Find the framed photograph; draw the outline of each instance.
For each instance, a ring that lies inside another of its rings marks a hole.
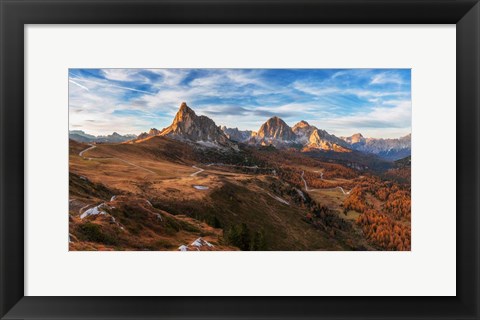
[[[477,1],[242,1],[168,1],[94,0],[17,1],[1,0],[1,163],[0,314],[3,319],[95,319],[306,318],[331,319],[479,319],[479,150],[480,6]]]

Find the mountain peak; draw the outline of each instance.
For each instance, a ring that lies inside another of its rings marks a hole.
[[[182,102],[179,108],[179,111],[177,112],[193,112],[193,110],[189,107],[188,106],[186,102]]]
[[[361,133],[356,133],[349,137],[342,137],[343,140],[349,144],[351,144],[364,143],[366,140]]]
[[[323,150],[329,150],[339,152],[349,152],[351,151],[346,143],[342,140],[334,135],[328,133],[327,131],[319,129],[314,129],[308,139],[308,143],[306,147],[305,146],[306,150],[318,149]]]
[[[148,135],[152,136],[157,135],[161,132],[159,130],[155,128],[151,128],[148,133]]]
[[[217,126],[213,120],[205,116],[197,116],[193,110],[184,102],[182,102],[178,111],[171,125],[163,130],[161,133],[162,136],[167,136],[179,140],[185,140],[206,145],[227,146],[231,146],[231,143],[221,129]]]
[[[194,111],[185,103],[187,102],[182,102],[178,110],[174,120],[174,123],[177,122],[184,120],[186,118],[191,117],[195,117],[196,115]]]
[[[303,120],[301,120],[301,121],[295,124],[292,129],[293,129],[294,133],[296,130],[303,129],[311,127],[309,123],[307,121]]]
[[[281,125],[284,126],[282,125],[289,126],[284,122],[285,121],[277,116],[274,116],[270,118],[265,122],[265,123]]]
[[[260,128],[257,134],[257,139],[265,139],[270,140],[270,139],[286,141],[291,141],[295,140],[295,135],[292,130],[280,117],[274,116],[267,120]]]
[[[295,134],[297,135],[299,142],[304,143],[308,142],[309,137],[316,128],[316,127],[310,125],[307,121],[303,120],[294,125],[292,129]]]
[[[364,140],[365,140],[362,134],[360,133],[355,133],[357,134],[353,134],[350,138],[351,138],[351,142],[354,143],[358,143],[363,141]]]

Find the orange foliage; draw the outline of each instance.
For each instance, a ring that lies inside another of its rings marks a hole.
[[[356,223],[361,226],[364,233],[368,240],[374,244],[386,250],[411,250],[410,238],[411,234],[410,222],[411,216],[411,195],[409,185],[401,185],[388,181],[383,181],[378,178],[369,176],[365,178],[352,190],[350,194],[344,201],[344,207],[345,211],[354,210],[363,214],[358,217]],[[377,199],[384,203],[380,209],[367,200],[367,194],[371,194]]]

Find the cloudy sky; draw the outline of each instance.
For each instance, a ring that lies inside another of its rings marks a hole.
[[[122,134],[132,133],[137,134],[153,128],[162,129],[170,124],[181,102],[185,101],[197,114],[208,116],[220,125],[242,129],[257,130],[269,117],[279,116],[291,126],[302,119],[337,136],[345,136],[360,132],[367,137],[398,138],[411,132],[411,74],[409,69],[69,69],[69,130],[82,130],[93,135],[110,134],[115,131]]]

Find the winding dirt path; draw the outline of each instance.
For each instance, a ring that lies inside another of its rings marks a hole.
[[[204,171],[205,171],[205,170],[194,165],[192,167],[198,170],[198,171],[195,172],[189,175],[192,177],[195,176],[200,173]]]
[[[83,155],[85,152],[95,148],[97,147],[94,145],[89,145],[91,146],[86,149],[80,152],[79,155],[79,156],[84,158],[86,157],[83,157]],[[89,159],[91,158],[86,158],[88,159]]]
[[[323,190],[334,189],[340,189],[344,195],[349,195],[353,189],[353,188],[350,190],[349,191],[345,191],[341,186],[338,186],[333,188],[317,189],[312,189],[308,188],[308,186],[306,181],[304,178],[304,171],[302,171],[301,178],[304,183],[306,191],[308,192],[309,191]],[[321,172],[321,180],[323,180],[323,172]]]

